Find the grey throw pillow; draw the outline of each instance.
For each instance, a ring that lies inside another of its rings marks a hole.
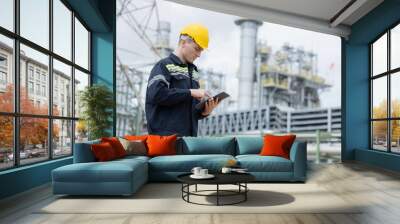
[[[130,155],[135,155],[146,156],[147,154],[147,150],[145,145],[143,141],[139,140],[127,140],[123,138],[119,138],[119,140],[121,143],[127,154],[127,156]]]

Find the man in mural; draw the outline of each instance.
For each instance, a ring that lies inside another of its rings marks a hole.
[[[209,40],[208,29],[200,24],[189,24],[180,31],[179,41],[177,49],[166,58],[159,61],[153,68],[149,77],[146,95],[146,103],[145,108],[149,134],[166,135],[178,134],[178,136],[197,136],[198,120],[208,116],[218,104],[218,100],[211,98],[205,103],[204,109],[196,109],[195,105],[199,103],[201,99],[210,96],[204,89],[199,89],[199,76],[197,68],[193,63],[201,54],[203,49],[207,49]]]

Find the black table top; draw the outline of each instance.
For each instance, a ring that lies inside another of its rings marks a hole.
[[[189,176],[193,173],[188,173],[186,174],[178,175],[177,180],[183,183],[190,184],[227,184],[246,183],[251,182],[255,180],[254,176],[248,173],[225,173],[227,174],[219,173],[211,173],[216,177],[209,179],[194,179]]]

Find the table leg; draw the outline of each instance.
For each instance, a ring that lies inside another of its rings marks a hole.
[[[245,184],[245,201],[247,201],[247,191],[248,193],[247,185],[247,181]]]
[[[217,184],[217,206],[219,206],[219,184]]]
[[[190,192],[190,184],[188,184],[187,187],[187,192],[188,190],[187,197],[187,201],[190,202],[189,198]]]
[[[182,182],[181,189],[182,199],[184,199],[184,185]]]
[[[197,184],[195,184],[195,192],[197,192],[198,191],[197,186]]]

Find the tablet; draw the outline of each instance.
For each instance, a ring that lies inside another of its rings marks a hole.
[[[226,98],[230,96],[230,95],[225,92],[221,92],[211,98],[218,99],[219,101],[220,102]],[[195,107],[196,109],[201,110],[204,108],[205,104],[210,98],[208,98],[201,100],[200,103],[198,103]]]

